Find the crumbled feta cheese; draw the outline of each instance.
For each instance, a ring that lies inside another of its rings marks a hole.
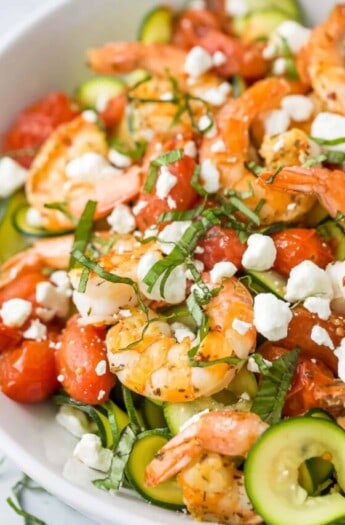
[[[252,324],[241,320],[237,318],[234,318],[232,324],[232,328],[241,335],[245,335],[248,331],[253,326]]]
[[[227,57],[223,52],[218,50],[212,56],[213,65],[216,67],[218,67],[225,64],[227,61]]]
[[[328,264],[326,268],[326,271],[332,283],[333,297],[331,304],[332,308],[338,312],[345,313],[345,261],[336,261],[336,262]]]
[[[291,302],[303,300],[310,296],[320,296],[332,298],[333,294],[332,285],[331,281],[327,273],[310,260],[305,260],[294,267],[291,271],[287,282],[285,298],[287,301]]]
[[[67,272],[63,270],[58,270],[53,272],[50,276],[50,281],[54,284],[59,288],[67,290],[71,289],[71,285],[69,277]]]
[[[36,319],[31,322],[31,324],[27,330],[23,333],[23,337],[26,339],[31,339],[37,341],[41,341],[46,340],[47,336],[47,327],[43,324],[37,319]]]
[[[274,32],[279,37],[283,37],[286,41],[289,48],[293,54],[297,54],[300,50],[307,42],[311,33],[311,30],[292,20],[286,20],[277,27]]]
[[[163,101],[169,101],[173,100],[174,96],[175,95],[171,92],[167,92],[160,95],[159,99]]]
[[[197,150],[195,142],[192,140],[191,140],[187,142],[184,147],[184,153],[192,158],[196,158],[197,154]]]
[[[198,128],[202,134],[203,132],[207,138],[212,138],[216,133],[216,128],[215,123],[211,118],[210,116],[205,114],[206,115],[201,116],[198,122]]]
[[[326,346],[333,350],[334,349],[334,345],[332,340],[330,337],[329,333],[325,329],[318,325],[314,325],[311,332],[311,340],[315,342],[317,344]]]
[[[70,295],[69,291],[64,288],[60,288],[55,286],[49,282],[43,281],[36,285],[36,301],[45,308],[46,308],[54,312],[54,315],[63,318],[67,316],[69,309],[70,303],[69,301]]]
[[[60,374],[57,376],[57,380],[61,383],[64,382],[65,378],[66,377],[62,374]],[[50,345],[49,345],[50,347],[52,346]]]
[[[175,221],[164,227],[164,228],[158,235],[158,240],[161,251],[165,254],[169,254],[173,249],[178,241],[179,241],[185,232],[189,227],[191,225],[191,221]]]
[[[112,212],[107,218],[107,223],[111,226],[111,230],[117,233],[122,234],[126,234],[132,232],[136,226],[136,222],[134,217],[129,206],[123,204],[119,204],[114,208]]]
[[[157,226],[153,225],[152,225],[144,231],[144,235],[143,238],[146,239],[152,237],[157,237],[158,233],[158,229]]]
[[[285,97],[284,97],[281,103],[281,107],[287,112],[290,118],[297,122],[302,122],[308,120],[312,116],[314,109],[314,104],[311,99],[305,96],[301,95],[290,95]]]
[[[148,205],[148,201],[146,201],[140,200],[132,209],[132,213],[136,216]]]
[[[311,296],[306,299],[303,304],[304,306],[309,312],[317,314],[319,318],[323,320],[327,320],[331,315],[330,302],[330,298],[322,297],[315,297]]]
[[[270,136],[279,134],[284,132],[288,129],[290,122],[290,118],[287,112],[281,109],[276,109],[278,110],[273,110],[267,113],[264,122],[265,133]]]
[[[192,77],[198,77],[206,72],[213,67],[213,63],[212,58],[210,54],[203,48],[199,46],[196,46],[191,49],[187,55],[184,66],[184,71]]]
[[[70,179],[77,180],[93,181],[96,179],[104,178],[110,176],[119,175],[119,170],[108,163],[106,159],[100,154],[93,152],[88,152],[68,162],[66,166],[66,174]]]
[[[204,91],[201,97],[204,101],[212,105],[217,106],[221,106],[226,102],[228,93],[230,92],[230,88],[229,84],[225,82],[217,87],[213,87],[208,89]],[[204,118],[205,123],[209,122],[206,126],[204,123],[204,128],[208,127],[211,122],[210,118],[207,122]],[[203,127],[200,127],[200,121],[199,126],[202,131]]]
[[[260,370],[255,360],[251,355],[248,359],[247,368],[247,370],[253,373],[260,373]],[[263,360],[265,364],[265,365],[269,367],[272,366],[272,362],[268,360],[264,359]]]
[[[311,125],[311,136],[314,137],[326,140],[332,140],[344,137],[345,135],[345,116],[329,112],[320,112],[313,121]],[[331,146],[323,145],[322,147],[329,150],[333,150],[345,152],[345,142],[339,144]]]
[[[23,186],[27,178],[28,171],[15,161],[12,158],[4,156],[5,157],[0,158],[0,198],[7,198],[16,191]]]
[[[269,270],[273,266],[277,252],[273,239],[269,236],[260,234],[251,234],[247,241],[247,247],[242,258],[242,263],[245,268],[260,271]]]
[[[115,149],[111,148],[108,153],[108,158],[110,162],[118,168],[126,168],[130,167],[132,163],[132,159],[128,156],[121,153]]]
[[[169,207],[169,209],[176,209],[177,205],[175,200],[169,195],[167,198],[167,203]]]
[[[26,212],[25,218],[27,223],[31,226],[35,228],[42,228],[44,225],[42,216],[40,212],[34,208],[30,206]]]
[[[104,399],[105,395],[106,395],[106,391],[102,389],[101,389],[98,394],[97,399],[98,401],[102,401],[100,400]]]
[[[216,263],[210,272],[210,278],[212,283],[217,284],[221,283],[222,279],[232,277],[237,272],[237,268],[232,262],[228,261],[222,261],[217,263]]]
[[[195,334],[190,330],[190,328],[182,323],[178,322],[175,322],[171,324],[171,328],[174,336],[178,343],[180,343],[187,337],[189,337],[192,342],[195,338]]]
[[[160,258],[158,254],[153,252],[147,252],[140,259],[137,270],[137,275],[139,282],[139,286],[142,292],[147,298],[159,301],[162,300],[172,304],[177,304],[181,302],[185,299],[186,291],[186,278],[184,265],[179,265],[173,269],[165,283],[164,290],[164,297],[161,296],[160,291],[160,285],[162,280],[162,276],[158,279],[150,292],[148,290],[148,286],[143,281],[143,280],[153,266]]]
[[[206,159],[202,162],[201,167],[200,176],[202,184],[205,190],[209,193],[214,193],[218,191],[220,187],[220,174],[214,162],[210,159]]]
[[[270,341],[276,341],[287,336],[288,327],[289,323],[292,318],[292,313],[288,304],[281,300],[271,293],[259,293],[254,299],[254,325],[258,331],[260,333]]]
[[[110,467],[113,455],[112,451],[110,449],[104,448],[102,446],[100,437],[95,434],[87,433],[82,436],[80,441],[77,444],[73,452],[73,456],[89,467],[106,473]]]
[[[249,7],[247,0],[226,0],[225,3],[225,9],[228,14],[235,17],[240,16],[244,16],[248,13],[250,8]]]
[[[132,314],[131,310],[122,308],[120,308],[118,314],[119,312],[119,315],[123,318],[128,318],[132,316]]]
[[[203,262],[197,259],[192,259],[191,263],[195,266],[196,270],[200,273],[204,270],[204,266]],[[195,280],[192,273],[190,269],[188,268],[185,273],[185,275],[187,279],[192,281]]]
[[[286,58],[280,57],[276,59],[275,59],[272,65],[272,73],[277,76],[283,75],[286,73],[288,64]]]
[[[75,408],[68,406],[64,405],[59,408],[59,411],[56,416],[56,421],[69,432],[74,436],[79,438],[90,431],[90,423],[85,413]]]
[[[274,43],[270,42],[263,50],[262,54],[264,59],[266,60],[270,60],[274,58],[277,54],[278,50],[276,45]]]
[[[98,117],[97,113],[93,110],[85,110],[82,112],[82,116],[85,121],[91,123],[96,123],[98,119]]]
[[[107,368],[107,364],[106,360],[100,360],[97,364],[95,368],[96,375],[98,376],[102,376],[106,374]]]
[[[3,322],[6,326],[13,327],[20,327],[26,322],[30,315],[32,311],[32,303],[26,300],[19,298],[13,298],[3,303],[0,312]]]
[[[219,139],[211,145],[210,150],[214,153],[219,153],[226,152],[226,148],[225,144],[222,139]]]
[[[159,198],[164,199],[169,195],[171,189],[176,185],[177,181],[177,177],[170,172],[167,166],[163,166],[160,168],[160,172],[156,182],[156,194]]]
[[[341,380],[345,383],[345,339],[344,337],[341,341],[340,346],[335,349],[334,353],[338,359],[338,375]]]

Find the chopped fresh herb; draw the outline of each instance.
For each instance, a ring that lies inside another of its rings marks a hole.
[[[233,207],[236,210],[240,212],[253,222],[253,223],[260,226],[260,220],[258,215],[247,207],[242,200],[252,196],[253,192],[252,188],[247,192],[239,192],[235,190],[231,189],[227,191],[226,196],[229,200],[229,202]]]
[[[68,210],[67,207],[68,206],[66,202],[50,202],[52,203],[48,203],[44,204],[44,207],[48,209],[53,209],[61,212],[67,218],[71,221],[72,224],[76,225],[78,221],[77,220]]]
[[[330,146],[337,145],[345,143],[345,137],[340,137],[333,139],[326,139],[318,137],[310,136],[310,139],[320,145]]]
[[[128,88],[127,92],[129,98],[129,94],[140,86],[146,83],[152,79],[152,74],[151,76],[148,72],[144,77],[140,79]]]
[[[327,161],[327,155],[323,154],[316,156],[309,159],[302,164],[303,167],[311,167],[315,165],[316,164],[324,162],[326,159]]]
[[[326,154],[326,160],[328,163],[341,164],[345,163],[345,153],[340,151],[328,151]]]
[[[159,216],[158,222],[160,223],[164,222],[177,221],[182,221],[191,220],[199,217],[204,210],[206,202],[205,199],[200,205],[195,208],[183,211],[175,211],[163,213]]]
[[[94,485],[98,488],[105,490],[110,490],[117,491],[122,484],[125,470],[131,451],[136,440],[136,434],[131,425],[130,424],[125,427],[120,436],[118,443],[118,445],[113,457],[109,473],[104,479],[100,479],[93,481]]]
[[[131,391],[123,385],[121,385],[124,404],[129,418],[132,429],[136,434],[144,429],[142,425],[139,420],[137,412],[134,405],[133,396]]]
[[[25,519],[25,525],[48,525],[44,521],[33,515],[24,510],[23,505],[22,498],[22,494],[24,490],[44,491],[44,489],[36,484],[25,474],[22,479],[16,483],[12,489],[12,491],[18,503],[15,503],[13,499],[9,496],[6,500],[9,506],[19,515]]]
[[[255,161],[245,162],[245,167],[252,173],[256,176],[258,176],[265,171],[265,168],[264,168],[256,163]]]
[[[200,184],[199,179],[201,170],[200,166],[196,166],[193,173],[191,180],[191,186],[195,189],[197,193],[203,197],[207,197],[209,195],[205,188]]]
[[[285,37],[281,36],[282,45],[283,51],[283,57],[285,58],[286,62],[286,68],[287,78],[290,80],[297,80],[299,79],[299,75],[296,66],[293,53],[291,50],[287,40]]]
[[[276,177],[284,168],[285,167],[281,166],[276,169],[276,170],[265,182],[268,184],[272,184],[274,181]]]
[[[234,75],[232,79],[232,91],[234,98],[237,98],[241,96],[245,90],[247,86],[245,81],[243,77],[239,75]]]
[[[164,153],[160,155],[150,163],[147,179],[144,186],[144,192],[151,193],[153,189],[157,179],[158,175],[158,171],[161,166],[165,166],[173,163],[183,158],[184,154],[183,149],[175,149]]]
[[[262,420],[270,424],[276,423],[280,420],[282,411],[285,401],[286,395],[290,385],[296,369],[299,353],[299,348],[290,351],[273,361],[272,366],[268,368],[264,361],[256,354],[252,354],[257,363],[263,376],[262,380],[257,393],[254,399],[251,410],[262,418]]]
[[[146,148],[146,143],[142,142],[135,142],[135,147],[131,149],[116,138],[112,138],[110,141],[110,147],[118,151],[122,154],[130,158],[134,161],[138,160],[142,158],[145,152]]]

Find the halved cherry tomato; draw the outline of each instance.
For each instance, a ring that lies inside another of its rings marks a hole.
[[[304,413],[311,408],[316,407],[320,405],[316,393],[319,387],[330,383],[334,380],[334,376],[331,370],[321,361],[315,358],[309,359],[300,355],[294,376],[287,394],[283,411],[283,416],[296,416]],[[270,344],[264,344],[260,351],[264,358],[272,361],[289,351],[282,347]]]
[[[13,125],[8,132],[4,140],[4,152],[15,151],[28,148],[38,149],[57,126],[62,123],[72,120],[79,112],[73,105],[69,97],[63,93],[59,92],[55,92],[49,94],[45,97],[30,106],[20,113]],[[18,156],[16,160],[25,167],[30,167],[34,154]]]
[[[159,198],[156,194],[156,190],[149,194],[143,193],[140,197],[138,203],[145,203],[136,216],[137,225],[140,230],[143,231],[150,226],[156,224],[161,213],[165,212],[186,210],[192,207],[198,196],[191,184],[191,179],[196,165],[195,160],[186,155],[183,158],[173,163],[169,164],[169,171],[178,178],[176,184],[171,190],[169,194],[177,206],[171,210],[167,200]]]
[[[119,124],[123,118],[126,106],[127,99],[125,94],[122,93],[116,97],[110,99],[107,104],[105,108],[99,115],[104,124],[105,128],[112,128]]]
[[[7,350],[13,349],[18,346],[22,339],[22,332],[17,328],[9,327],[2,323],[0,323],[0,353]]]
[[[200,241],[198,245],[204,250],[202,254],[197,254],[196,257],[204,263],[206,272],[212,269],[216,263],[223,261],[230,261],[238,268],[242,267],[241,263],[243,254],[246,249],[246,243],[241,242],[235,230],[231,228],[224,228],[217,225],[209,230],[206,237]]]
[[[305,260],[310,260],[320,267],[325,268],[327,264],[334,260],[331,248],[328,245],[315,229],[292,228],[273,233],[271,236],[275,244],[277,250],[277,254],[273,268],[282,275],[288,277],[292,268]]]
[[[35,303],[36,291],[36,287],[39,282],[46,281],[48,280],[48,277],[38,270],[32,270],[19,275],[8,284],[0,289],[0,305],[4,302],[15,298],[19,298],[27,300]]]
[[[69,320],[65,329],[62,335],[60,348],[56,352],[57,365],[59,373],[63,376],[62,384],[68,394],[76,400],[85,403],[94,405],[102,403],[108,400],[110,391],[115,383],[115,376],[110,372],[106,354],[105,335],[105,328],[90,325],[82,326],[78,323],[79,316],[75,315]],[[96,367],[101,361],[105,361],[106,366],[104,374],[97,374]]]
[[[33,341],[24,341],[18,348],[6,351],[0,354],[0,386],[3,393],[14,400],[23,403],[36,403],[48,398],[58,388],[57,373],[54,351],[49,345],[49,340],[39,342]]]

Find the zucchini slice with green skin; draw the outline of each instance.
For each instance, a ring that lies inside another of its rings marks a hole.
[[[26,204],[22,204],[15,210],[12,216],[12,222],[14,227],[19,233],[28,237],[37,237],[35,238],[50,237],[64,235],[74,230],[71,229],[58,230],[50,231],[43,228],[33,226],[28,223],[27,218],[27,213],[30,208],[30,206]]]
[[[273,270],[263,271],[246,270],[245,274],[250,277],[251,281],[248,285],[250,289],[257,293],[266,292],[270,292],[276,295],[279,299],[284,299],[286,291],[286,286],[287,280],[282,276]]]
[[[323,496],[308,496],[305,490],[300,485],[298,481],[299,466],[311,458],[330,458],[334,467],[339,486],[344,492],[345,486],[345,431],[337,425],[327,420],[310,417],[296,417],[281,422],[273,426],[263,433],[249,452],[244,468],[245,486],[248,496],[255,509],[268,525],[289,525],[293,524],[314,525],[323,525],[331,523],[345,517],[345,498],[339,493],[334,492]]]
[[[307,459],[300,467],[299,470],[298,481],[303,488],[307,491],[308,495],[312,495],[316,493],[321,485],[333,474],[334,468],[331,462],[319,457]]]
[[[345,233],[342,227],[335,222],[331,220],[325,222],[318,226],[318,231],[330,245],[337,261],[345,261]]]
[[[105,76],[98,76],[87,80],[77,87],[75,91],[74,96],[81,106],[86,109],[87,108],[99,110],[99,105],[112,98],[116,97],[125,90],[125,83],[117,77]]]
[[[154,429],[159,428],[166,427],[166,422],[163,411],[162,407],[158,405],[146,398],[145,398],[143,403],[142,410],[143,419],[146,427],[150,429]]]
[[[212,397],[204,397],[191,402],[181,403],[166,403],[164,406],[164,415],[170,432],[174,435],[178,433],[185,422],[195,415],[207,409],[213,410],[219,408],[224,408],[224,404],[214,400]]]
[[[9,258],[29,246],[30,241],[22,235],[14,228],[12,218],[13,214],[19,207],[24,205],[27,201],[23,191],[19,191],[4,201],[2,201],[1,211],[0,232],[0,244],[1,248],[0,253],[0,263],[4,262]]]
[[[243,366],[234,378],[228,385],[228,389],[232,392],[239,398],[243,393],[247,393],[252,400],[256,394],[258,389],[258,385],[254,374],[248,370],[246,366]]]
[[[152,503],[159,506],[176,510],[184,508],[182,494],[182,489],[175,479],[171,479],[164,482],[155,487],[146,487],[144,480],[146,467],[152,460],[157,452],[166,444],[170,437],[166,430],[162,429],[147,431],[139,435],[132,449],[126,468],[126,476],[128,480],[133,487],[143,498]]]
[[[334,417],[326,411],[320,408],[315,407],[317,408],[312,408],[305,413],[303,417],[311,417],[324,419],[332,422],[336,423],[336,421]]]
[[[249,12],[256,11],[265,10],[279,7],[280,10],[287,14],[287,18],[292,19],[298,22],[303,22],[303,15],[299,5],[296,0],[279,0],[279,2],[276,0],[246,0],[247,5],[249,9]]]
[[[237,36],[244,37],[246,41],[251,41],[263,38],[268,38],[275,29],[283,22],[291,18],[286,13],[278,8],[272,8],[259,11],[254,11],[244,16],[234,18],[232,22],[232,27],[234,32]]]
[[[149,11],[144,18],[139,28],[137,39],[145,44],[160,43],[166,44],[170,42],[172,34],[172,12],[170,8],[165,6],[158,6]]]

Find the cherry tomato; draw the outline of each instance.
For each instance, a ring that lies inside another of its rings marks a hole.
[[[165,212],[186,210],[192,207],[198,196],[196,192],[191,185],[191,180],[196,164],[194,160],[186,154],[183,158],[173,163],[169,164],[169,170],[173,175],[177,177],[177,183],[171,190],[169,195],[176,205],[173,209],[169,207],[168,200],[159,198],[156,194],[156,190],[148,194],[144,193],[140,196],[138,203],[147,203],[140,210],[136,217],[137,225],[140,230],[143,231],[150,226],[156,224],[161,213]]]
[[[295,373],[287,394],[283,411],[283,416],[294,416],[302,414],[311,408],[319,406],[319,402],[317,396],[317,391],[320,386],[328,384],[334,380],[334,376],[331,370],[321,361],[315,358],[310,359],[300,356],[297,365]],[[270,344],[263,346],[260,350],[264,358],[273,361],[290,350]]]
[[[105,335],[105,328],[89,325],[83,326],[79,325],[78,320],[79,316],[75,315],[68,322],[61,339],[61,345],[56,354],[58,372],[63,376],[62,385],[71,397],[78,401],[93,405],[107,402],[111,388],[115,385],[115,376],[110,372],[106,354]],[[105,373],[97,374],[96,369],[101,361],[105,361]]]
[[[15,298],[19,298],[27,300],[35,303],[36,289],[36,285],[40,282],[48,280],[48,277],[43,275],[39,270],[32,270],[19,275],[12,281],[4,287],[0,289],[0,305],[4,302]]]
[[[29,148],[38,149],[57,126],[62,123],[72,120],[79,112],[73,106],[70,99],[64,93],[56,92],[48,95],[27,108],[21,112],[5,137],[4,142],[4,152],[13,151]],[[16,160],[25,167],[30,167],[34,154],[18,156]]]
[[[110,99],[107,104],[105,108],[99,115],[104,124],[106,128],[112,128],[119,124],[123,118],[126,106],[127,99],[125,94],[122,93],[116,97]]]
[[[206,237],[199,242],[199,246],[204,250],[202,254],[197,254],[196,257],[204,263],[206,272],[212,269],[216,263],[223,261],[230,261],[238,268],[242,268],[241,260],[246,247],[246,243],[242,243],[234,229],[230,228],[224,228],[217,225],[209,230]]]
[[[273,268],[282,275],[288,277],[292,268],[305,260],[310,260],[323,269],[334,259],[331,249],[315,229],[292,228],[277,232],[271,235],[277,250],[277,254]]]
[[[0,323],[0,353],[4,351],[12,349],[18,346],[22,339],[22,334],[20,330],[16,328],[9,327],[2,323]]]
[[[54,351],[49,345],[49,340],[40,342],[32,341],[25,341],[16,349],[6,351],[0,354],[0,387],[4,394],[16,401],[23,403],[36,403],[48,398],[58,388],[57,374]]]

